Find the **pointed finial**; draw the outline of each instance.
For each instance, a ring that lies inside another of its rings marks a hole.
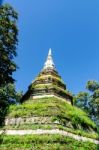
[[[50,47],[48,55],[52,55],[52,51]]]
[[[55,66],[52,58],[52,52],[51,47],[49,50],[47,59],[44,65],[44,68],[42,69],[51,69],[55,70]]]

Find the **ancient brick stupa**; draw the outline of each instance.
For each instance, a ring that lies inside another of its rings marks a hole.
[[[22,102],[29,99],[33,99],[47,97],[55,97],[59,98],[64,99],[71,103],[72,101],[72,97],[70,93],[66,90],[66,86],[62,80],[60,75],[58,73],[55,67],[55,65],[53,61],[51,49],[49,49],[49,51],[46,62],[45,63],[43,68],[39,74],[36,78],[31,84],[28,89],[28,90],[25,94],[22,99]]]
[[[10,105],[9,109],[3,124],[5,125],[0,128],[0,150],[82,150],[94,150],[98,148],[99,141],[97,140],[98,136],[97,132],[97,128],[93,121],[88,117],[87,113],[74,106],[70,105],[72,101],[72,97],[70,93],[66,89],[66,87],[58,73],[53,62],[51,51],[50,48],[47,59],[44,66],[42,70],[36,78],[31,84],[28,89],[28,90],[24,95],[22,99],[20,104]]]

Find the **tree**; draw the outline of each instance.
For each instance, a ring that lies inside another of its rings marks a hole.
[[[9,103],[13,99],[15,99],[15,96],[14,98],[16,91],[15,93],[14,81],[15,81],[12,76],[13,72],[16,71],[17,67],[14,61],[14,59],[17,55],[16,51],[16,47],[18,43],[18,38],[17,40],[18,35],[17,22],[18,16],[15,10],[9,5],[4,5],[0,6],[0,121],[4,119],[5,114],[6,114]],[[1,121],[0,123],[2,123]]]
[[[98,89],[99,89],[99,82],[92,80],[90,81],[88,81],[86,85],[86,89],[87,89],[92,92],[93,92]]]
[[[91,96],[90,107],[91,109],[90,114],[93,120],[99,125],[99,82],[97,81],[88,81],[86,87],[91,93],[91,94],[90,98]]]
[[[12,74],[15,70],[16,71],[17,66],[16,65],[13,60],[16,55],[17,55],[16,50],[16,46],[18,42],[17,36],[18,34],[18,30],[16,24],[18,17],[17,13],[16,13],[12,7],[8,5],[3,5],[5,6],[0,6],[0,86],[4,85],[8,83],[13,83],[14,81],[13,76],[12,78]]]
[[[85,92],[80,92],[75,96],[75,100],[74,104],[79,107],[83,109],[87,112],[88,112],[89,107],[90,97],[89,93]]]
[[[99,124],[99,82],[95,81],[91,81],[93,80],[89,81],[88,81],[86,85],[87,90],[91,93],[86,92],[82,92],[78,93],[75,97],[75,104],[76,106],[81,108],[87,112],[91,119],[93,119],[97,124],[98,126]]]

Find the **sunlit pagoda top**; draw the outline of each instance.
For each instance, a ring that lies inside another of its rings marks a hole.
[[[52,55],[52,51],[50,47],[47,59],[44,65],[44,68],[42,69],[51,69],[55,70],[55,65],[53,61]]]
[[[58,73],[55,67],[55,65],[53,61],[51,48],[50,47],[46,61],[43,68],[36,78],[33,81],[28,88],[28,90],[24,95],[22,99],[22,102],[27,100],[30,99],[32,100],[35,99],[46,97],[57,97],[65,100],[69,102],[72,102],[72,95],[66,90],[66,86],[61,77]]]

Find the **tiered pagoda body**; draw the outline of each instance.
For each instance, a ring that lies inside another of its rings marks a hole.
[[[12,105],[10,105],[7,114],[3,123],[4,126],[0,126],[0,150],[56,150],[82,150],[94,150],[98,148],[96,144],[99,144],[98,137],[97,126],[92,122],[87,113],[69,104],[72,102],[72,98],[71,93],[67,92],[66,87],[61,78],[56,70],[52,57],[51,50],[49,50],[48,56],[44,66],[42,70],[36,78],[31,84],[21,100],[23,103]]]
[[[42,70],[36,78],[31,84],[28,88],[28,90],[23,97],[21,101],[25,101],[29,99],[34,99],[48,97],[55,97],[60,98],[64,100],[66,100],[71,103],[72,103],[72,97],[70,93],[66,90],[66,86],[62,80],[61,77],[58,73],[55,67],[55,65],[53,61],[52,56],[51,49],[49,49],[49,51],[47,59]]]

